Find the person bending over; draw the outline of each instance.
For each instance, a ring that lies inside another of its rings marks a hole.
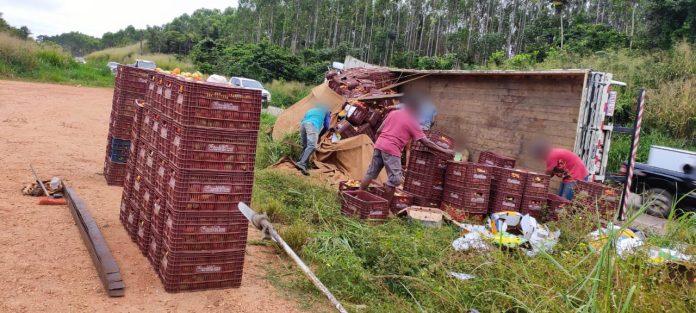
[[[425,146],[432,150],[445,154],[451,157],[455,154],[452,150],[442,148],[427,138],[419,124],[418,117],[420,106],[420,102],[415,98],[407,95],[401,98],[403,105],[403,109],[391,111],[387,116],[378,130],[372,160],[367,172],[361,182],[360,189],[364,190],[369,186],[370,182],[378,176],[383,167],[385,168],[388,176],[388,180],[385,184],[385,199],[390,202],[393,196],[396,187],[403,183],[401,159],[401,152],[410,140],[419,141]]]
[[[303,119],[300,124],[300,131],[301,141],[303,148],[303,152],[300,158],[295,164],[304,175],[310,175],[307,171],[307,163],[312,154],[315,150],[320,137],[325,131],[329,129],[330,119],[330,112],[327,105],[322,103],[318,103],[311,109],[306,112]]]
[[[581,180],[586,181],[589,177],[588,171],[581,158],[573,152],[565,149],[557,148],[553,148],[549,145],[545,143],[538,143],[533,149],[533,153],[536,158],[545,161],[546,165],[546,174],[563,178],[558,195],[568,200],[574,199],[574,191],[576,183]]]

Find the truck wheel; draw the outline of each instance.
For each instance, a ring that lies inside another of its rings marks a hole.
[[[667,218],[672,210],[673,199],[673,195],[668,191],[664,189],[660,188],[651,188],[646,191],[643,195],[643,204],[648,205],[647,209],[647,213],[654,216],[659,217]]]

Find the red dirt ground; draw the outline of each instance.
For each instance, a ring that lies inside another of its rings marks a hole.
[[[272,248],[257,246],[248,246],[242,288],[236,289],[172,294],[166,293],[147,260],[129,238],[119,221],[119,208],[122,188],[106,186],[102,172],[112,95],[112,89],[65,86],[0,80],[0,312],[93,312],[97,311],[128,312],[300,312],[298,305],[271,285],[263,276],[265,263],[279,260]],[[38,206],[37,198],[22,196],[20,190],[23,184],[33,181],[28,163],[33,164],[43,179],[55,175],[63,178],[87,203],[121,269],[126,286],[125,298],[110,298],[106,295],[78,231],[66,206]],[[251,230],[250,239],[260,239],[259,232]]]

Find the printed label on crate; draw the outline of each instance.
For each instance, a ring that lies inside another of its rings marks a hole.
[[[213,109],[222,110],[235,111],[239,111],[240,109],[239,105],[232,103],[216,101],[211,102],[211,108]]]
[[[223,233],[227,232],[227,228],[225,227],[215,225],[213,226],[202,226],[199,228],[199,232],[202,233]]]
[[[143,197],[143,198],[145,202],[149,201],[150,197],[149,191],[146,191]]]
[[[165,254],[162,259],[160,263],[162,270],[165,270],[167,268],[168,262],[167,258],[167,254]]]
[[[222,269],[222,267],[217,265],[197,265],[195,269],[196,273],[211,273],[220,272]]]
[[[134,215],[133,212],[131,212],[128,217],[128,219],[127,219],[129,223],[133,223],[134,219]]]
[[[518,179],[509,178],[508,177],[507,182],[511,184],[520,185],[521,183],[522,182]]]
[[[352,213],[354,213],[359,209],[353,205],[347,205],[347,209]]]
[[[178,135],[176,136],[175,137],[173,141],[173,145],[177,147],[179,147],[181,139]]]
[[[162,95],[163,91],[163,90],[162,86],[158,86],[157,88],[157,92],[156,90],[157,95]]]
[[[156,253],[157,247],[157,245],[155,240],[154,237],[151,241],[150,246],[150,251],[154,253]]]
[[[537,201],[532,201],[532,202],[528,204],[528,208],[534,210],[541,210],[542,206],[540,205],[542,204]]]
[[[170,88],[166,88],[164,91],[164,95],[165,99],[171,99],[171,90]]]
[[[153,213],[155,215],[159,215],[159,210],[160,212],[161,207],[159,203],[160,202],[158,202],[154,204]]]
[[[157,132],[159,127],[159,124],[156,120],[153,124],[152,128],[154,132]]]
[[[452,174],[456,176],[463,176],[463,173],[461,171],[455,170],[451,172],[453,173]]]
[[[140,185],[139,181],[135,181],[137,182],[134,182],[134,187],[133,185],[134,190],[139,191],[140,189]]]
[[[459,195],[456,193],[452,192],[451,194],[450,192],[450,197],[454,198],[455,199],[459,199]]]
[[[379,210],[381,211],[371,211],[369,215],[370,216],[382,216],[384,214],[383,211]]]
[[[130,151],[131,153],[135,152],[135,145],[130,145]]]
[[[125,177],[125,181],[129,181],[130,179],[131,174],[129,173],[127,173]]]
[[[183,94],[179,94],[177,98],[177,99],[176,103],[180,105],[182,105],[184,102],[184,98]]]
[[[144,237],[144,230],[142,226],[142,224],[139,228],[138,232],[138,236],[142,238]]]
[[[422,186],[422,183],[419,181],[413,180],[412,183],[413,185],[418,186]]]
[[[487,179],[487,175],[483,174],[474,174],[473,177],[474,179],[481,180],[485,180]]]
[[[153,164],[153,160],[151,156],[148,156],[146,160],[146,164],[148,167],[152,167]]]
[[[546,185],[542,183],[538,183],[534,182],[531,185],[532,187],[537,188],[546,188]]]
[[[219,152],[230,153],[235,152],[235,147],[234,145],[222,144],[208,144],[207,146],[207,150],[205,151],[212,152]]]
[[[121,212],[125,212],[126,208],[125,202],[122,202],[121,205],[120,210]]]
[[[175,188],[175,184],[176,182],[175,178],[171,177],[173,178],[170,178],[169,183],[168,183],[171,188]]]
[[[491,165],[495,165],[495,163],[493,161],[489,160],[484,160],[484,164]]]
[[[145,150],[143,149],[144,150],[140,150],[139,153],[139,157],[142,158],[145,156]]]
[[[152,83],[150,83],[148,88],[150,89],[148,90],[154,90],[154,83],[150,82]]]
[[[158,175],[162,177],[164,176],[165,172],[165,168],[162,166],[160,166],[158,170]]]
[[[476,194],[469,200],[473,203],[483,203],[485,202],[485,198],[481,195],[483,194]]]
[[[160,137],[164,139],[166,139],[168,134],[168,129],[164,127],[162,127],[160,131]]]
[[[147,123],[148,125],[150,120],[149,116],[150,115],[146,115],[143,121],[143,123],[147,125]]]
[[[433,188],[434,190],[441,191],[443,190],[443,186],[439,185],[434,185]]]
[[[231,186],[223,185],[204,185],[202,189],[203,193],[231,193],[232,189]]]
[[[502,205],[505,206],[513,208],[515,207],[515,203],[514,202],[504,201],[503,200]]]
[[[416,163],[421,165],[425,165],[426,163],[426,161],[422,159],[416,159]]]
[[[147,79],[141,77],[136,80],[140,83],[146,83],[148,82]]]

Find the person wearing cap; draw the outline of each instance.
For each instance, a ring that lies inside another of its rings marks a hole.
[[[423,145],[432,150],[453,157],[454,153],[452,150],[442,148],[427,138],[421,127],[418,118],[419,110],[421,104],[416,97],[406,95],[400,100],[404,107],[398,110],[394,110],[389,113],[377,131],[372,160],[364,177],[361,182],[360,189],[364,190],[368,187],[372,180],[377,177],[383,168],[387,171],[388,179],[384,186],[385,188],[384,198],[390,202],[396,187],[403,183],[401,159],[401,154],[405,146],[411,141],[420,141]]]
[[[295,164],[298,169],[305,175],[309,175],[307,168],[307,163],[312,154],[315,150],[319,139],[324,132],[329,129],[331,112],[326,104],[322,103],[317,103],[314,107],[308,110],[305,114],[300,124],[300,133],[303,150],[301,157]]]
[[[538,143],[533,146],[532,153],[537,159],[544,160],[546,164],[546,174],[563,178],[559,190],[558,195],[568,200],[574,199],[574,191],[577,181],[586,181],[589,177],[589,172],[581,158],[576,154],[570,150],[552,147],[548,144],[544,143]]]

